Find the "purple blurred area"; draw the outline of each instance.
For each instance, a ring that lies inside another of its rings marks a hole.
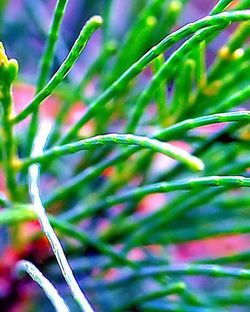
[[[26,0],[9,0],[4,17],[4,21],[1,32],[3,37],[0,40],[4,41],[7,50],[10,56],[18,59],[20,66],[20,71],[23,79],[30,83],[34,84],[39,66],[39,60],[43,52],[45,39],[49,29],[56,0],[38,0],[34,1]],[[65,57],[87,19],[96,14],[104,15],[105,7],[108,1],[102,0],[70,0],[67,7],[65,17],[63,21],[54,64],[54,70],[56,70]],[[110,32],[115,39],[122,40],[131,22],[131,10],[136,6],[138,11],[144,7],[146,0],[137,0],[133,2],[132,0],[114,0],[113,2],[110,26]],[[78,81],[88,66],[95,58],[100,50],[102,35],[102,31],[98,30],[93,36],[78,63],[77,70],[73,70],[68,78]],[[187,5],[179,21],[178,27],[195,20],[209,13],[216,1],[206,0],[191,0]],[[223,42],[226,36],[222,33],[211,45],[208,55],[208,59],[213,58],[214,53]]]

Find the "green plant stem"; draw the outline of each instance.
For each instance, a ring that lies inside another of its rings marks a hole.
[[[158,87],[155,92],[155,96],[156,104],[157,108],[158,118],[160,125],[165,126],[167,117],[168,116],[167,99],[167,93],[166,88],[164,83],[159,83]],[[163,53],[162,55],[160,55],[156,58],[155,59],[152,66],[152,70],[154,75],[158,72],[163,65],[165,60],[164,57]]]
[[[211,295],[209,299],[216,304],[219,304],[225,306],[238,305],[248,307],[250,302],[249,297],[249,289],[243,290],[234,290],[229,292],[231,293],[227,293],[222,291],[221,293],[219,292]]]
[[[206,73],[206,41],[203,41],[195,48],[191,51],[189,56],[195,63],[195,80],[196,84],[200,89],[206,82],[206,78],[207,80]]]
[[[130,301],[118,308],[116,311],[127,311],[127,310],[142,304],[148,301],[151,301],[157,299],[174,294],[182,294],[187,286],[182,282],[177,282],[169,285],[157,291],[156,291],[139,296],[136,297]]]
[[[216,113],[222,112],[228,110],[229,110],[237,106],[246,101],[250,98],[250,86],[246,86],[246,87],[236,92],[229,97],[225,100],[223,100],[213,107],[209,108],[210,112],[212,111]]]
[[[223,28],[220,25],[220,28],[216,27],[208,27],[195,34],[170,56],[157,73],[153,76],[151,81],[147,88],[145,89],[136,102],[133,113],[126,128],[126,132],[130,132],[132,133],[135,131],[140,119],[143,115],[143,113],[147,104],[150,100],[154,94],[159,85],[165,81],[171,78],[174,73],[174,71],[179,63],[183,61],[183,59],[194,47],[196,45],[204,40],[212,33],[214,33],[214,31]]]
[[[163,206],[153,213],[146,215],[142,218],[137,220],[133,218],[125,220],[124,219],[118,220],[112,219],[112,225],[109,230],[104,235],[106,238],[109,237],[109,233],[117,233],[117,235],[127,236],[129,232],[133,232],[136,237],[136,231],[144,232],[143,238],[147,239],[148,235],[146,233],[150,232],[158,231],[158,228],[166,228],[166,223],[169,224],[169,222],[173,221],[180,217],[187,212],[202,205],[210,203],[214,198],[217,194],[218,195],[226,189],[220,188],[212,189],[205,189],[201,191],[192,191],[187,194],[183,194],[175,197],[169,204],[168,200]],[[233,166],[222,171],[224,175],[231,175],[236,174],[245,170],[248,166],[250,162],[246,161],[238,166]],[[212,173],[217,171],[227,162],[231,160],[227,157],[229,156],[222,156],[220,161],[212,162],[211,166],[213,169]],[[204,172],[205,175],[211,173],[209,166],[207,168],[208,173]],[[229,151],[226,151],[229,155],[233,154]],[[171,178],[173,179],[174,174]],[[151,229],[152,226],[153,231]]]
[[[52,64],[55,51],[56,44],[58,39],[62,20],[65,13],[66,5],[67,7],[68,0],[57,0],[57,3],[54,11],[54,15],[53,19],[46,44],[45,50],[42,57],[40,66],[40,70],[37,82],[37,93],[46,85],[46,81],[47,81]]]
[[[160,0],[153,0],[148,2],[146,6],[142,9],[139,15],[128,32],[120,49],[119,49],[115,65],[113,70],[109,79],[109,85],[126,70],[140,55],[147,44],[148,38],[155,28],[157,23],[157,18],[160,12],[163,8],[163,2]],[[139,39],[140,41],[140,45],[136,44]]]
[[[146,105],[150,100],[155,90],[159,84],[168,79],[170,79],[174,72],[174,68],[182,61],[189,52],[193,50],[195,45],[198,45],[197,49],[201,50],[199,43],[201,43],[217,30],[219,30],[225,27],[225,25],[222,27],[211,27],[200,30],[197,32],[178,49],[173,53],[161,68],[156,75],[154,75],[149,85],[142,94],[136,102],[134,111],[130,121],[126,129],[128,133],[129,132],[134,132],[139,121],[142,115]],[[211,12],[211,15],[221,12],[224,8],[230,1],[219,1],[214,11]],[[185,77],[181,81],[178,74],[178,85],[186,86],[190,80],[190,79],[185,80]],[[172,102],[172,110],[176,109]],[[187,71],[190,72],[190,69]]]
[[[2,96],[0,100],[2,105],[2,129],[3,133],[2,138],[2,142],[3,162],[5,170],[6,176],[6,182],[10,195],[11,199],[16,200],[18,199],[18,188],[16,178],[16,171],[14,168],[14,164],[16,160],[16,146],[14,134],[13,127],[10,122],[11,117],[12,113],[12,109],[11,86],[7,85],[2,88]]]
[[[218,56],[214,63],[209,70],[208,77],[208,82],[211,82],[219,78],[231,64],[233,62],[235,62],[244,56],[244,54],[240,55],[242,56],[237,56],[237,53],[234,53],[236,50],[241,48],[246,40],[248,39],[250,33],[249,26],[249,22],[245,22],[238,26],[238,27],[232,35],[229,40],[225,46],[223,46],[221,50],[219,50]]]
[[[165,227],[172,222],[183,215],[184,213],[207,203],[208,203],[221,193],[229,188],[217,188],[213,189],[205,189],[201,191],[197,191],[193,193],[185,194],[174,199],[172,202],[165,205],[153,213],[144,217],[146,218],[136,221],[126,228],[134,229],[134,234],[132,238],[131,236],[130,242],[127,242],[127,247],[124,248],[127,250],[136,243],[144,241],[147,237],[147,232],[152,232],[164,225]],[[231,175],[244,170],[249,166],[249,160],[247,159],[246,161],[238,162],[237,164],[233,164],[224,170],[224,174]],[[137,229],[138,233],[135,232],[135,229]]]
[[[102,7],[103,15],[104,24],[103,31],[103,44],[105,44],[110,38],[110,22],[112,11],[113,4],[113,0],[106,0],[108,1],[103,1]]]
[[[90,66],[87,70],[86,74],[83,76],[77,87],[78,94],[79,94],[84,91],[85,91],[87,85],[91,80],[94,76],[96,74],[99,72],[102,72],[104,66],[107,61],[110,57],[114,55],[114,54],[117,50],[117,44],[114,40],[109,40],[105,45],[96,60]]]
[[[6,182],[9,193],[12,200],[18,200],[19,196],[18,188],[16,178],[16,167],[15,167],[18,162],[17,155],[17,150],[14,133],[13,125],[11,124],[11,120],[13,112],[12,93],[12,85],[17,75],[18,71],[18,64],[16,60],[12,59],[9,60],[6,54],[3,46],[0,41],[0,88],[1,120],[2,138],[2,142],[1,150],[2,148],[3,165],[5,172],[6,178]]]
[[[17,123],[23,120],[30,114],[34,112],[39,106],[54,90],[65,78],[68,73],[71,69],[79,57],[83,49],[87,43],[89,39],[95,30],[99,28],[102,24],[102,20],[100,16],[93,16],[85,25],[82,30],[78,38],[74,44],[72,48],[67,57],[58,70],[49,81],[35,97],[29,105],[18,115],[13,118],[12,121],[13,124]]]
[[[88,139],[83,140],[73,143],[64,145],[60,147],[56,147],[51,149],[47,151],[41,155],[34,158],[29,158],[23,161],[23,167],[26,167],[34,163],[41,163],[53,159],[53,158],[75,153],[83,150],[90,149],[94,147],[112,143],[130,145],[138,145],[143,148],[148,148],[156,152],[160,152],[167,156],[171,157],[182,162],[192,169],[198,171],[203,169],[204,165],[201,160],[191,155],[184,150],[179,148],[177,148],[170,144],[146,137],[142,136],[138,136],[127,134],[108,134],[106,135],[98,136]]]
[[[57,116],[56,116],[53,128],[48,139],[47,146],[51,146],[59,139],[61,127],[73,104],[80,100],[82,101],[85,96],[81,94],[84,94],[86,87],[97,72],[101,72],[104,66],[108,59],[114,54],[117,49],[117,44],[113,41],[109,41],[104,47],[97,59],[89,67],[79,83],[70,93],[73,94],[63,104]],[[88,105],[87,101],[84,101],[84,104]]]
[[[247,79],[247,75],[250,67],[249,61],[244,59],[242,59],[241,63],[231,69],[235,73],[232,75],[231,71],[225,74],[222,80],[216,82],[218,87],[218,91],[213,95],[205,95],[201,88],[195,96],[193,101],[193,105],[196,109],[195,108],[195,113],[204,113],[204,107],[207,111],[207,106],[211,103],[216,103],[212,106],[216,107],[217,104],[222,103],[235,92],[237,93],[241,87],[244,80]],[[212,109],[209,110],[212,111]],[[226,107],[227,109],[227,104]]]
[[[69,312],[69,310],[63,299],[60,296],[55,288],[48,279],[44,277],[42,273],[30,262],[29,261],[21,260],[23,261],[19,261],[16,265],[16,270],[20,273],[23,271],[27,272],[35,282],[37,282],[41,287],[53,305],[56,311],[59,312]]]
[[[248,9],[250,4],[250,1],[248,0],[242,0],[236,5],[236,9],[239,10],[241,10]]]
[[[36,94],[38,94],[46,84],[49,74],[53,60],[55,49],[59,34],[59,32],[62,20],[65,13],[66,6],[69,0],[58,0],[54,11],[54,15],[52,23],[46,44],[45,50],[42,57],[40,66],[40,70],[37,82]],[[39,109],[38,107],[33,111],[31,122],[29,126],[28,132],[27,147],[28,155],[30,154],[35,137],[38,130],[39,122]]]
[[[197,189],[205,187],[228,187],[232,188],[243,187],[250,187],[250,178],[245,178],[241,176],[210,176],[212,177],[193,178],[181,180],[174,182],[163,182],[144,186],[136,188],[130,191],[125,192],[121,195],[113,196],[108,197],[102,201],[94,205],[84,209],[82,212],[79,212],[66,221],[77,222],[85,218],[105,209],[132,199],[141,198],[149,194],[156,193],[162,193],[174,191],[179,190],[184,190]]]
[[[221,114],[217,114],[199,117],[194,119],[189,119],[185,120],[156,133],[153,137],[155,139],[166,140],[175,139],[182,135],[189,130],[194,129],[198,127],[207,125],[215,123],[225,122],[229,122],[244,121],[250,120],[250,111],[243,112],[233,112]],[[85,172],[81,173],[57,189],[50,195],[46,197],[44,202],[45,206],[48,206],[54,202],[58,200],[66,197],[71,192],[79,186],[102,173],[105,169],[127,158],[139,150],[140,149],[136,147],[132,147],[119,153],[107,160],[102,161],[98,165],[91,167]]]
[[[213,16],[206,17],[195,22],[188,24],[165,38],[157,45],[151,49],[135,63],[117,80],[91,104],[86,112],[72,128],[59,140],[59,144],[65,144],[77,135],[78,132],[81,128],[94,114],[97,110],[111,100],[114,94],[135,77],[155,58],[177,42],[203,28],[210,26],[224,26],[231,22],[246,20],[250,19],[250,13],[247,9],[246,11],[238,11],[223,13]],[[21,113],[13,122],[17,122],[27,117],[28,114],[33,110],[33,106],[29,105],[25,113]]]
[[[164,245],[171,244],[182,243],[195,240],[202,240],[202,239],[232,235],[249,234],[250,232],[250,227],[248,223],[238,218],[236,222],[232,221],[237,218],[235,217],[228,221],[222,219],[220,223],[217,223],[220,221],[218,216],[216,222],[209,222],[208,220],[200,218],[199,223],[204,222],[199,226],[194,226],[177,230],[168,230],[165,232],[157,234],[151,240],[150,237],[147,243],[161,244]]]
[[[229,4],[233,2],[233,0],[219,0],[218,2],[213,8],[210,14],[210,15],[214,15],[219,13],[223,11]]]
[[[198,275],[210,277],[220,278],[224,277],[225,278],[237,278],[245,280],[250,280],[250,270],[231,267],[222,267],[217,265],[201,264],[177,264],[175,265],[163,266],[148,268],[144,268],[139,272],[133,273],[123,278],[118,279],[112,283],[112,287],[117,287],[122,284],[129,283],[134,280],[139,279],[156,276],[164,275],[177,276],[181,275],[188,276],[198,276]]]
[[[130,260],[125,257],[120,253],[116,251],[107,244],[103,242],[99,239],[96,237],[93,236],[95,235],[90,236],[86,234],[81,230],[79,230],[69,223],[64,221],[61,219],[54,217],[50,215],[49,218],[50,221],[53,226],[58,229],[59,232],[71,238],[75,239],[83,244],[94,247],[96,249],[102,254],[106,255],[111,259],[113,264],[124,265],[129,267],[133,269],[137,268],[137,267],[136,263]]]
[[[188,109],[188,107],[192,93],[193,84],[194,80],[194,71],[195,65],[194,60],[190,59],[192,58],[188,58],[182,62],[182,70],[179,74],[175,81],[174,88],[174,92],[171,103],[170,104],[170,108],[171,124],[175,121],[180,119],[180,117],[184,115]]]
[[[23,222],[36,220],[36,216],[34,212],[31,208],[25,207],[19,207],[19,205],[16,209],[16,207],[10,207],[13,209],[2,209],[0,213],[0,225],[6,225],[10,226],[15,225],[18,223]]]
[[[250,194],[241,194],[238,196],[226,196],[225,198],[219,199],[216,203],[219,207],[225,209],[225,211],[227,211],[234,208],[235,207],[241,208],[246,207],[246,208],[250,206]]]

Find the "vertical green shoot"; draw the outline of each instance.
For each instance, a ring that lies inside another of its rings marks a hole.
[[[46,44],[45,51],[44,51],[40,66],[40,70],[37,82],[37,87],[36,94],[40,92],[45,85],[49,75],[54,56],[56,44],[58,39],[59,33],[60,28],[63,16],[64,16],[65,10],[68,0],[58,0],[54,13],[53,21],[50,30],[48,38]],[[30,154],[34,139],[38,130],[39,118],[39,110],[40,109],[36,108],[33,113],[30,125],[28,130],[27,149],[27,154]]]
[[[18,188],[16,178],[16,166],[18,162],[17,157],[17,151],[14,133],[13,125],[11,123],[11,119],[13,114],[12,93],[12,84],[17,75],[18,71],[18,64],[16,60],[12,59],[8,60],[3,46],[0,41],[0,99],[1,109],[2,143],[3,163],[6,176],[6,183],[12,200],[18,200],[19,195],[18,192]]]

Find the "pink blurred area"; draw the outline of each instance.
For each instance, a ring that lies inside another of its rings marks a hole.
[[[218,237],[201,240],[188,242],[189,243],[180,244],[176,245],[171,248],[171,257],[173,262],[190,262],[201,259],[207,258],[211,259],[219,257],[234,255],[234,254],[248,250],[250,249],[250,244],[249,235],[229,235],[231,236]]]
[[[29,84],[19,83],[14,86],[13,90],[13,94],[14,106],[16,114],[22,111],[31,102],[35,95],[35,87]],[[40,115],[42,120],[46,120],[52,122],[58,114],[62,106],[62,102],[59,95],[52,95],[43,101],[40,107]],[[65,131],[73,124],[83,115],[86,110],[86,106],[81,102],[75,102],[71,107],[65,119],[64,124],[64,129]],[[94,126],[94,121],[90,121],[80,130],[80,136],[87,137],[93,134]],[[30,120],[30,116],[18,125],[19,129],[27,125]]]

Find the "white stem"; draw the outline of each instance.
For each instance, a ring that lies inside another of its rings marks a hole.
[[[43,275],[31,262],[24,260],[20,261],[16,264],[17,271],[26,271],[31,277],[34,281],[38,283],[45,293],[53,305],[56,311],[59,312],[70,312],[67,306],[64,301],[60,296],[55,288],[49,280],[45,277]]]
[[[60,267],[62,273],[70,289],[72,294],[76,301],[84,312],[93,312],[93,310],[85,296],[81,290],[73,274],[62,247],[59,240],[50,224],[44,208],[40,197],[39,186],[39,165],[35,164],[30,166],[29,171],[29,186],[30,194],[32,201],[34,209],[38,217],[42,230],[47,237],[50,243],[52,249],[56,257],[58,263]],[[41,126],[35,139],[31,157],[32,156],[34,157],[42,154],[48,136],[51,129],[51,125],[43,123]]]

